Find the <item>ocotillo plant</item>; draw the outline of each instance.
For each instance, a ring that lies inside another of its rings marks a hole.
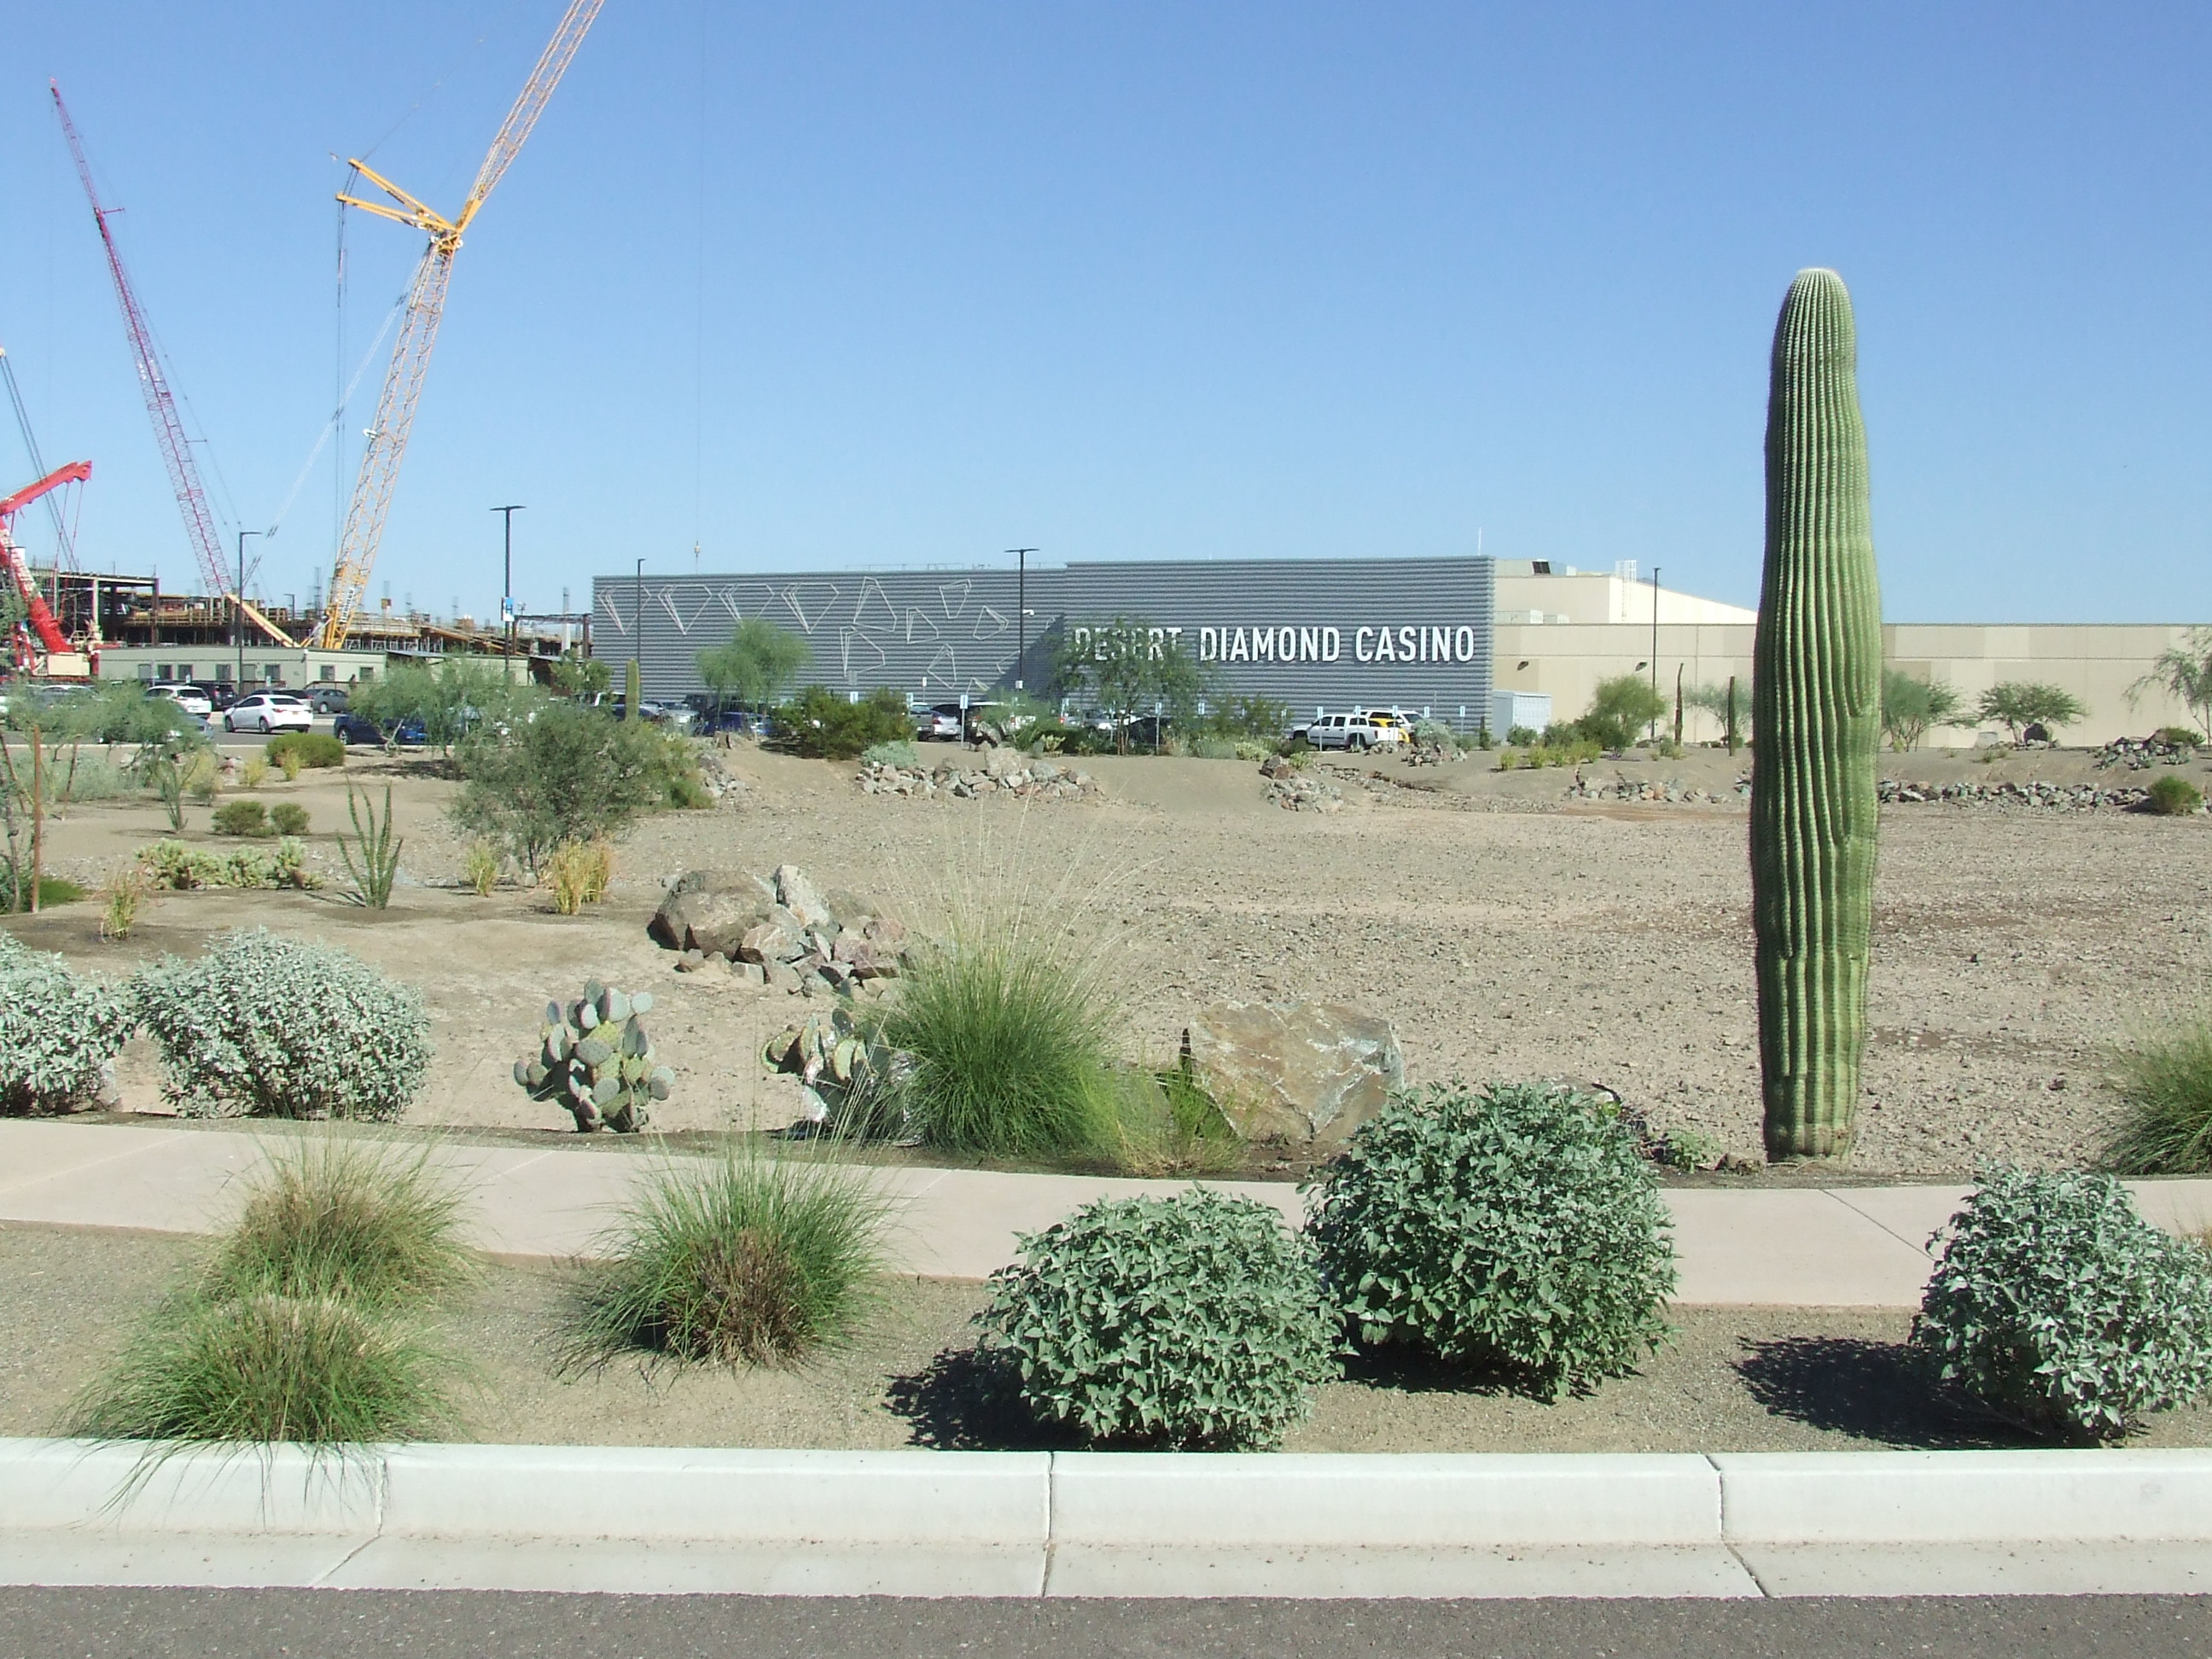
[[[1881,615],[1871,531],[1864,431],[1856,388],[1856,331],[1849,293],[1834,271],[1808,269],[1793,281],[1773,335],[1765,453],[1766,503],[1765,560],[1754,649],[1753,704],[1754,734],[1750,842],[1765,1149],[1770,1160],[1845,1156],[1852,1146],[1860,1079],[1877,820],[1876,757],[1880,721]]]

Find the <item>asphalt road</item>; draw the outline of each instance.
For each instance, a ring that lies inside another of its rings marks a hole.
[[[690,1656],[742,1656],[742,1659],[837,1659],[842,1655],[924,1659],[1090,1659],[1108,1655],[1294,1659],[1385,1654],[1391,1659],[1599,1659],[1615,1655],[1645,1659],[1844,1659],[1848,1656],[2123,1656],[2127,1659],[2212,1655],[2212,1599],[2117,1597],[1766,1601],[948,1601],[605,1596],[439,1592],[0,1589],[0,1659],[65,1659],[110,1655],[155,1659],[407,1655],[410,1659],[687,1659]]]

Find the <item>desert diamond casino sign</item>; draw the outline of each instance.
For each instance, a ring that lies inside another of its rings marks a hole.
[[[624,573],[594,581],[593,650],[611,659],[640,654],[647,696],[668,699],[702,690],[697,653],[726,639],[738,618],[759,614],[807,639],[814,657],[800,679],[855,694],[886,685],[925,703],[989,696],[1022,678],[1033,691],[1049,681],[1051,659],[1064,640],[1083,651],[1188,650],[1209,669],[1225,694],[1269,696],[1301,713],[1373,704],[1479,724],[1493,676],[1494,562],[1484,557],[1306,560],[1115,561],[1029,568],[1024,586],[1012,568],[866,569],[659,578]]]

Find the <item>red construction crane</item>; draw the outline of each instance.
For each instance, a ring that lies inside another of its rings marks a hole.
[[[48,659],[71,656],[70,645],[40,593],[24,554],[12,535],[13,519],[20,510],[62,486],[88,480],[93,469],[90,461],[71,462],[0,501],[0,559],[4,561],[29,613],[29,623]],[[18,666],[28,665],[19,659]]]
[[[94,213],[136,362],[146,406],[208,592],[228,592],[222,548],[186,436],[143,313],[130,282],[106,220],[112,210],[101,206],[83,148],[55,82],[50,80],[50,88],[62,128]]]

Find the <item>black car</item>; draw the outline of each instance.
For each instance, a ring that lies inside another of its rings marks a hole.
[[[190,683],[210,700],[212,712],[220,714],[234,706],[241,695],[235,686],[227,682],[195,682]]]

